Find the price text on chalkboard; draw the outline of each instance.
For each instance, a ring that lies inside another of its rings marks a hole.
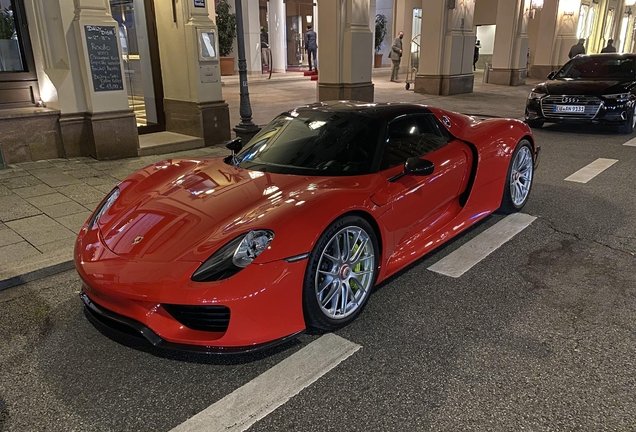
[[[85,31],[90,67],[94,89],[95,92],[124,90],[117,39],[118,34],[115,26],[94,26],[86,25]]]

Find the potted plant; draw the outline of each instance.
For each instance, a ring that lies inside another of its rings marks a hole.
[[[382,58],[383,56],[380,52],[387,30],[387,26],[388,20],[386,16],[382,14],[377,14],[375,18],[375,37],[374,44],[375,50],[374,67],[378,68],[382,66]]]
[[[236,37],[236,18],[235,14],[231,12],[231,7],[227,0],[220,0],[219,4],[216,7],[216,23],[218,30],[218,34],[220,61],[221,75],[234,75],[234,57],[229,57],[233,50],[233,44]]]

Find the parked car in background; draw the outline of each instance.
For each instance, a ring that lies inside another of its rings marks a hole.
[[[590,123],[616,125],[621,133],[632,134],[636,125],[636,66],[636,54],[600,54],[580,55],[570,60],[560,70],[548,74],[548,80],[534,87],[528,96],[525,113],[525,121],[532,127],[541,127],[545,122],[558,123]]]

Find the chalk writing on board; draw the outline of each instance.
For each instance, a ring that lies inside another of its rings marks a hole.
[[[95,92],[124,90],[119,51],[117,41],[118,33],[115,26],[95,26],[85,25],[85,33],[88,51],[91,76]]]

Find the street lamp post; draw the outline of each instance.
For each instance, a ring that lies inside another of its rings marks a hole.
[[[237,136],[241,138],[244,144],[248,141],[260,131],[259,127],[252,122],[252,111],[249,97],[247,75],[247,69],[245,57],[245,48],[244,33],[242,13],[242,0],[235,0],[237,27],[238,61],[240,88],[240,110],[241,122],[233,129]]]

